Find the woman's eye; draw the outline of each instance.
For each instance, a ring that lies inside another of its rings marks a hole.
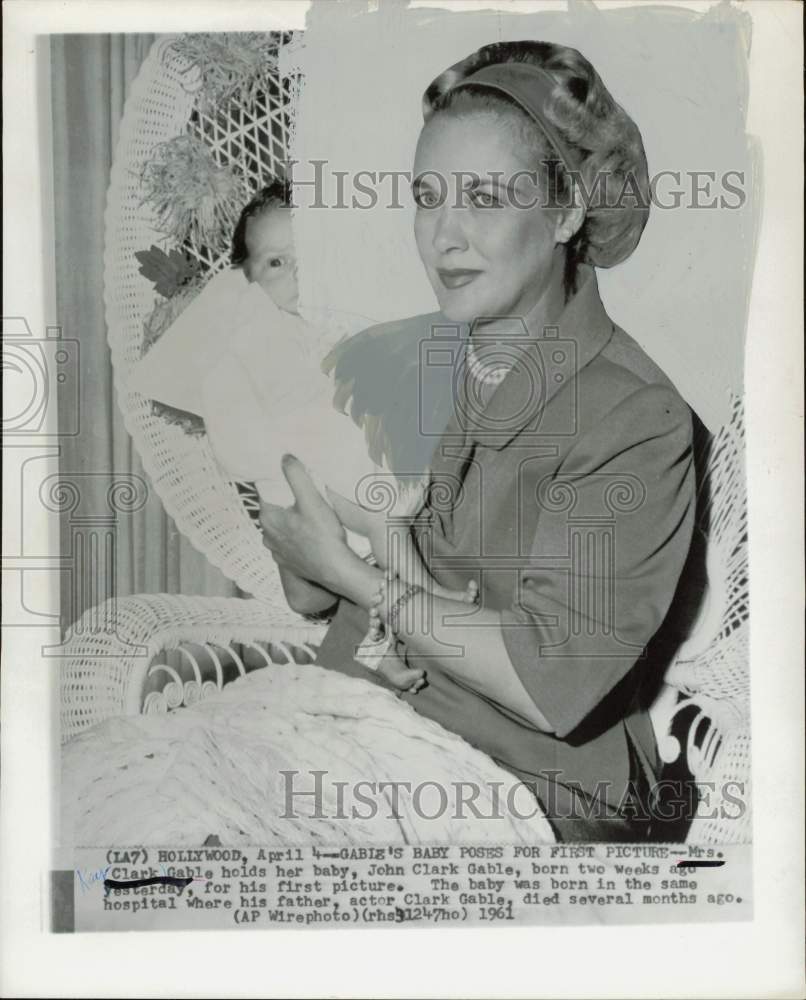
[[[470,200],[475,207],[484,208],[488,208],[497,207],[501,204],[498,198],[492,193],[488,191],[476,190],[470,193]]]
[[[437,207],[440,203],[440,198],[436,192],[424,189],[420,189],[415,195],[415,202],[418,207],[429,209]]]
[[[282,267],[284,263],[284,259],[277,257],[273,257],[268,262],[268,266],[272,269],[277,269]]]

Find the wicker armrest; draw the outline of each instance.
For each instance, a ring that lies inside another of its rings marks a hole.
[[[250,668],[296,659],[300,650],[310,657],[325,628],[255,599],[193,597],[159,594],[113,599],[86,612],[69,630],[63,647],[65,660],[61,674],[61,720],[62,742],[110,716],[172,709],[210,695],[225,684],[225,667],[233,665],[239,674]],[[191,679],[184,681],[172,665],[154,663],[159,654],[176,649],[192,670]],[[146,693],[147,681],[157,671],[169,678],[162,690]],[[244,648],[252,650],[258,662],[245,663]]]

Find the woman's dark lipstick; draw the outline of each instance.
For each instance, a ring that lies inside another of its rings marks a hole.
[[[438,268],[437,272],[444,286],[449,289],[456,289],[468,284],[483,272],[478,270],[455,268],[457,269],[448,269]]]

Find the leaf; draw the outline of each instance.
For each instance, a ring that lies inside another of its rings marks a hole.
[[[139,272],[154,284],[156,292],[166,298],[172,297],[177,290],[199,273],[199,265],[179,250],[174,249],[168,254],[153,244],[147,251],[136,252],[135,256],[140,265]]]
[[[171,424],[180,426],[185,433],[192,437],[205,436],[206,429],[203,419],[198,415],[152,400],[152,413],[162,418]]]

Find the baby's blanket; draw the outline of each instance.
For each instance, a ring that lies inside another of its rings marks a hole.
[[[210,443],[225,475],[236,481],[256,482],[264,500],[285,505],[294,501],[280,470],[280,458],[288,451],[301,459],[320,486],[326,483],[343,496],[356,500],[362,481],[377,470],[369,457],[363,430],[333,407],[334,382],[321,371],[321,362],[338,331],[330,324],[326,333],[297,316],[279,309],[257,283],[249,283],[241,270],[226,270],[216,274],[134,368],[129,383],[130,388],[160,402],[200,415],[204,419]]]
[[[257,670],[228,686],[214,698],[166,716],[116,717],[91,728],[64,747],[62,793],[64,842],[76,845],[201,845],[212,833],[225,845],[273,843],[553,842],[553,833],[528,790],[479,751],[416,712],[384,688],[312,665],[289,664]]]

